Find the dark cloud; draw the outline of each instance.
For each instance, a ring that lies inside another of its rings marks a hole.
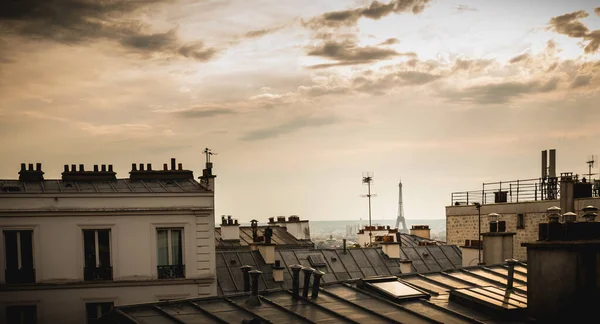
[[[362,75],[353,79],[352,84],[353,90],[355,91],[377,95],[385,94],[387,90],[398,87],[409,86],[416,86],[430,83],[439,79],[443,78],[443,75],[434,73],[408,70],[409,71],[395,71],[380,76],[372,77],[368,75]]]
[[[403,54],[390,49],[368,46],[363,47],[357,46],[355,42],[351,40],[341,41],[326,40],[319,46],[310,50],[307,54],[310,56],[320,56],[337,61],[337,62],[312,66],[312,68],[321,68],[342,65],[351,65],[369,63],[377,61],[384,60],[401,55],[412,55],[410,54]]]
[[[280,30],[284,28],[284,26],[279,26],[277,27],[256,30],[254,30],[250,31],[245,34],[244,37],[249,38],[259,38],[265,36],[265,35],[273,33]]]
[[[143,32],[143,24],[135,17],[138,12],[149,7],[171,2],[171,0],[17,0],[0,1],[0,37],[4,34],[12,34],[27,38],[45,39],[67,44],[75,44],[88,42],[101,39],[117,41],[126,48],[142,52],[163,52],[173,55],[180,55],[205,61],[206,54],[196,55],[194,51],[179,51],[190,46],[182,43],[177,36],[175,29],[164,33],[147,34]]]
[[[571,84],[571,88],[576,88],[588,86],[590,84],[592,77],[591,75],[577,75],[573,80]]]
[[[378,44],[379,45],[381,46],[388,45],[398,44],[399,42],[400,41],[396,38],[388,38],[388,39]]]
[[[462,90],[450,91],[442,95],[455,102],[486,104],[505,104],[516,98],[520,97],[527,94],[543,93],[553,91],[558,87],[559,78],[554,78],[547,81],[536,80],[527,82],[519,82],[513,81],[473,86]]]
[[[600,16],[600,7],[596,8],[595,7],[594,11],[596,15]]]
[[[412,12],[413,14],[417,14],[423,11],[426,4],[430,2],[430,0],[395,0],[385,4],[374,0],[369,6],[339,11],[325,13],[308,21],[306,25],[314,29],[318,29],[324,27],[334,27],[355,25],[360,18],[379,19],[384,17],[392,13]]]
[[[192,108],[173,112],[177,117],[186,118],[207,118],[224,115],[231,115],[237,113],[231,109],[221,108],[214,108],[198,107],[196,108]]]
[[[203,43],[195,43],[197,44],[185,45],[181,46],[178,51],[182,56],[200,61],[205,61],[209,60],[214,57],[218,53],[217,49],[213,48],[205,48]]]
[[[273,127],[252,131],[243,136],[240,140],[245,141],[256,141],[268,139],[295,132],[307,128],[311,128],[325,126],[333,124],[339,121],[336,117],[310,117],[304,116],[295,118],[285,123]]]
[[[528,59],[531,56],[527,53],[523,53],[525,54],[521,54],[510,59],[509,62],[510,63],[512,64],[520,62]]]
[[[478,11],[478,9],[465,5],[458,5],[456,8],[457,11],[462,12],[468,12],[466,11],[474,12]]]
[[[574,38],[580,38],[588,42],[584,49],[585,54],[592,54],[596,52],[600,49],[600,30],[590,31],[586,25],[582,23],[579,19],[585,18],[590,15],[586,12],[581,10],[578,11],[551,18],[549,22],[549,28],[555,32]]]

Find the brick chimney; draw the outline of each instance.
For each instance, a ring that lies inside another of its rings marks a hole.
[[[503,264],[505,260],[513,258],[513,241],[515,233],[505,231],[505,221],[499,221],[500,214],[495,213],[488,214],[489,224],[489,232],[485,233],[482,233],[483,239],[482,262],[487,265]]]
[[[226,216],[224,214],[221,219],[221,239],[229,241],[240,241],[240,235],[239,224],[237,219],[232,219],[231,215]]]
[[[36,166],[34,170],[34,164],[29,164],[27,168],[25,163],[21,163],[21,168],[19,172],[19,181],[30,182],[37,182],[45,180],[43,176],[44,172],[42,170],[42,164],[40,163],[36,163]]]
[[[413,225],[411,229],[410,230],[410,234],[413,235],[423,238],[428,239],[430,239],[430,229],[429,225]]]

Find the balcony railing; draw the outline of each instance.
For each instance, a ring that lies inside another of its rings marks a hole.
[[[20,284],[35,283],[35,269],[5,269],[5,282],[8,284]]]
[[[182,278],[186,277],[185,276],[185,265],[159,265],[158,267],[157,265],[158,278],[161,279]]]
[[[477,202],[481,204],[504,203],[515,203],[527,201],[552,200],[559,199],[560,189],[560,182],[559,178],[537,179],[530,179],[509,181],[488,183],[484,183],[481,190],[457,192],[451,193],[451,205],[468,205]]]
[[[84,270],[84,280],[87,281],[96,281],[109,280],[113,280],[113,268],[111,267],[85,267]]]

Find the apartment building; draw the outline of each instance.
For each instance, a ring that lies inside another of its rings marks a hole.
[[[214,228],[214,176],[208,159],[202,176],[197,181],[191,170],[184,170],[182,164],[171,158],[171,165],[153,171],[151,164],[133,164],[128,178],[118,178],[111,165],[96,165],[88,172],[83,165],[65,165],[60,179],[45,179],[41,164],[22,164],[18,180],[0,180],[0,229],[2,236],[0,243],[0,288],[0,322],[15,323],[92,323],[115,306],[129,304],[192,297],[212,296],[217,294]]]

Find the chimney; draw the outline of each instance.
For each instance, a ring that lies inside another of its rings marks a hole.
[[[275,224],[274,217],[269,217],[268,220],[268,224],[270,225]]]
[[[176,170],[176,160],[175,158],[171,158],[171,170]]]
[[[84,164],[79,164],[79,172],[84,172],[85,171],[84,168]]]
[[[574,223],[576,220],[577,214],[576,214],[572,212],[567,212],[562,215],[563,217],[563,222],[566,223]]]
[[[528,315],[534,318],[539,322],[564,323],[583,323],[597,317],[597,302],[600,298],[600,262],[600,222],[557,222],[557,208],[553,208],[548,215],[549,223],[539,223],[539,240],[520,244],[527,248],[527,307]],[[592,212],[586,207],[586,212]]]
[[[139,167],[139,171],[144,171],[145,170],[144,165],[143,163],[140,163]]]
[[[302,269],[302,270],[304,274],[304,279],[303,294],[302,294],[304,298],[308,298],[309,288],[310,284],[310,280],[312,273],[316,270],[310,267],[306,267]]]
[[[275,262],[273,266],[272,265],[273,276],[273,280],[276,282],[283,282],[284,280],[284,270],[285,268],[279,263],[282,261],[278,260],[275,260]]]
[[[583,207],[584,214],[583,216],[587,223],[588,222],[594,222],[596,217],[597,217],[598,208],[593,206],[588,206],[584,208]]]
[[[313,275],[314,276],[312,289],[312,293],[311,298],[313,298],[313,299],[318,297],[318,295],[320,287],[320,282],[322,277],[325,273],[321,271],[317,270],[314,270]]]
[[[277,223],[285,223],[286,221],[286,220],[285,216],[277,216]]]
[[[168,165],[169,164],[165,163],[163,165],[163,171],[168,171]]]
[[[274,264],[275,260],[275,244],[271,243],[263,242],[258,244],[258,249],[266,265],[267,264]],[[268,228],[264,231],[267,232],[265,231],[270,229]]]
[[[288,218],[288,222],[285,224],[285,216],[279,216],[283,218],[283,222],[284,222],[288,232],[289,233],[299,240],[311,240],[310,233],[310,228],[308,220],[301,220],[297,215],[293,215]]]
[[[136,163],[132,163],[132,167],[131,171],[137,171],[137,165]],[[99,166],[95,165],[94,167],[96,172],[97,171],[97,167]]]
[[[347,250],[347,241],[344,237],[343,242],[343,253],[346,254]]]
[[[513,289],[514,279],[514,270],[515,266],[518,262],[517,260],[513,259],[507,259],[509,260],[505,260],[505,261],[508,266],[508,270],[507,287],[506,289],[508,290],[512,290]]]
[[[259,306],[261,305],[261,301],[258,293],[259,289],[259,278],[262,273],[261,271],[257,270],[252,270],[248,272],[250,276],[251,284],[251,293],[250,297],[246,300],[246,305],[254,307]]]
[[[151,163],[147,163],[146,171],[147,170],[148,171],[152,171],[152,168]]]
[[[482,233],[483,239],[482,262],[487,265],[491,265],[502,264],[505,260],[513,258],[513,240],[516,233],[508,232],[502,232],[498,231],[498,220],[500,215],[496,213],[492,213],[488,215],[490,232],[486,233]]]
[[[401,274],[405,274],[413,272],[412,271],[412,260],[408,259],[404,259],[399,261],[400,271]]]
[[[560,208],[565,212],[574,212],[575,206],[574,208],[575,192],[575,181],[573,178],[572,173],[561,173],[560,184]]]
[[[250,271],[252,267],[249,265],[243,265],[245,266],[241,266],[240,268],[243,274],[243,280],[244,288],[244,292],[249,292],[250,290],[250,278],[249,271]]]
[[[44,172],[42,171],[42,167],[41,163],[36,163],[36,166],[34,170],[33,165],[34,164],[29,164],[29,169],[26,168],[26,164],[25,163],[21,163],[20,171],[18,172],[19,176],[19,181],[30,182],[40,182],[44,180]]]
[[[227,241],[239,241],[240,237],[239,223],[235,219],[235,223],[231,216],[232,215],[228,215],[226,220],[224,215],[222,217],[221,232],[221,239]]]
[[[401,256],[401,244],[398,242],[387,242],[383,241],[385,242],[381,242],[382,250],[383,253],[387,255],[388,258],[393,259],[399,259]]]
[[[302,266],[298,264],[296,264],[289,267],[292,271],[292,287],[293,285],[292,294],[292,298],[295,299],[299,299],[299,289],[300,271],[302,270]]]
[[[430,239],[430,229],[429,225],[413,225],[410,231],[410,234],[416,236],[427,239]]]
[[[28,166],[28,171],[34,171],[33,167],[33,163],[30,163]]]

